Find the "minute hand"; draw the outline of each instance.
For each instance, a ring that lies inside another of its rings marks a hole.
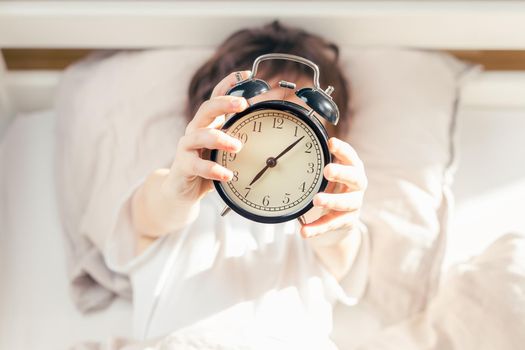
[[[304,135],[301,137],[296,141],[290,145],[285,149],[278,155],[275,158],[275,160],[277,160],[289,151],[302,140],[305,136]]]
[[[296,141],[290,145],[278,155],[274,158],[270,157],[267,161],[267,165],[254,177],[248,186],[250,186],[258,180],[266,171],[269,167],[274,167],[276,164],[277,160],[290,150],[301,141],[304,137],[304,135]]]

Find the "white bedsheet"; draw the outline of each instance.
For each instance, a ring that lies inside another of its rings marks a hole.
[[[108,309],[91,315],[83,315],[76,310],[69,295],[62,236],[55,201],[53,172],[54,112],[46,111],[18,117],[9,128],[2,141],[3,152],[6,159],[0,167],[6,185],[4,206],[5,212],[0,217],[0,349],[67,349],[70,345],[80,341],[105,339],[111,335],[125,336],[131,334],[131,305],[128,301],[118,300]]]
[[[0,251],[0,349],[64,349],[78,341],[106,339],[110,336],[126,336],[131,334],[131,308],[129,303],[119,299],[108,309],[102,312],[86,316],[76,311],[68,295],[64,253],[54,198],[54,187],[52,170],[54,131],[54,112],[46,111],[18,117],[4,136],[2,145],[6,162],[1,164],[0,173],[7,185],[0,212]],[[522,133],[525,128],[525,111],[462,112],[460,140],[462,155],[455,186],[457,205],[449,238],[449,248],[445,260],[447,265],[478,253],[499,235],[510,230],[525,232],[525,220],[522,214],[525,203],[525,140]]]
[[[505,232],[525,232],[525,109],[495,110],[460,110],[459,119],[458,147],[459,153],[459,165],[453,188],[456,204],[450,223],[451,227],[447,239],[448,243],[444,263],[444,270],[453,264],[479,254]]]

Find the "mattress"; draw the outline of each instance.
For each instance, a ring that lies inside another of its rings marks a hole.
[[[130,336],[131,332],[131,304],[124,300],[116,300],[109,309],[88,315],[84,315],[77,311],[69,295],[62,235],[55,198],[55,188],[53,176],[54,135],[54,115],[51,110],[17,117],[4,134],[2,142],[3,161],[0,166],[3,183],[1,185],[3,200],[0,228],[0,349],[66,349],[77,342],[105,339],[112,335]]]
[[[18,116],[3,136],[2,143],[3,160],[0,166],[0,186],[2,198],[0,211],[0,349],[64,349],[77,342],[102,340],[112,336],[129,336],[131,332],[132,309],[129,302],[118,299],[106,310],[86,315],[77,311],[68,294],[64,250],[55,197],[55,186],[53,177],[54,133],[54,113],[50,110]],[[525,232],[525,220],[522,213],[525,206],[525,139],[522,134],[525,129],[525,110],[513,111],[461,111],[458,148],[461,155],[454,188],[456,196],[456,210],[452,220],[445,262],[446,266],[476,254],[503,233],[511,231]]]

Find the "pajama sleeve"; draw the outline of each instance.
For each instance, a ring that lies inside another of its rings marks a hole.
[[[367,286],[369,257],[370,245],[367,227],[360,221],[358,228],[352,232],[350,238],[351,242],[350,245],[355,249],[351,252],[352,258],[350,267],[347,273],[338,281],[333,274],[328,271],[322,266],[324,281],[328,291],[330,299],[334,302],[339,302],[350,306],[356,304],[363,295]]]

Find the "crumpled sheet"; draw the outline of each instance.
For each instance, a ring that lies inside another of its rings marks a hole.
[[[437,293],[425,311],[418,314],[411,318],[383,330],[357,349],[362,350],[368,349],[381,350],[397,349],[410,350],[414,349],[467,350],[489,350],[503,349],[508,350],[525,348],[525,234],[506,234],[492,244],[480,255],[451,268],[445,276]]]
[[[411,350],[431,349],[442,350],[503,350],[523,349],[525,344],[525,234],[506,234],[493,243],[480,255],[451,268],[444,277],[436,295],[425,310],[399,323],[381,330],[372,335],[362,343],[341,350],[392,350],[396,349]],[[122,339],[113,339],[103,344],[98,343],[78,345],[75,349],[94,350],[111,350],[166,349],[181,350],[286,349],[321,349],[312,344],[284,343],[276,339],[270,339],[254,333],[241,333],[228,329],[194,329],[190,328],[175,332],[161,339],[150,340],[145,342]],[[348,337],[353,335],[350,328]]]

